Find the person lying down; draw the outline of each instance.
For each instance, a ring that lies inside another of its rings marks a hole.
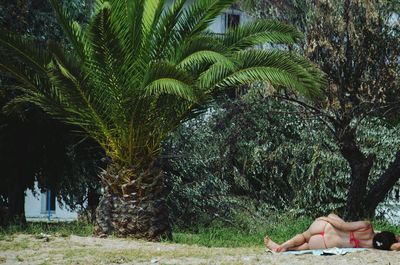
[[[324,249],[336,247],[343,248],[374,248],[384,250],[395,250],[400,251],[400,236],[396,237],[394,233],[386,231],[377,233],[375,233],[371,223],[368,221],[346,222],[338,216],[334,214],[331,214],[326,217],[320,217],[316,219],[306,231],[279,245],[273,241],[267,236],[265,236],[264,241],[265,246],[270,250],[274,252],[296,251],[303,250]]]

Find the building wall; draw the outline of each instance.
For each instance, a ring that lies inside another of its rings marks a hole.
[[[35,182],[35,193],[28,189],[25,193],[25,214],[28,221],[48,221],[48,213],[43,209],[47,209],[45,208],[47,198],[46,193],[41,193],[37,182]],[[55,199],[55,211],[51,213],[50,221],[72,221],[78,219],[78,213],[70,210],[65,207],[61,206],[59,202]]]
[[[210,26],[210,29],[212,32],[220,34],[225,33],[226,29],[226,22],[225,22],[227,13],[228,14],[237,14],[241,16],[240,19],[240,24],[242,24],[251,19],[248,15],[241,11],[236,9],[227,9],[222,12],[222,14],[217,17]],[[170,6],[173,2],[175,0],[168,0],[166,5]],[[187,2],[190,4],[196,0],[192,0]]]

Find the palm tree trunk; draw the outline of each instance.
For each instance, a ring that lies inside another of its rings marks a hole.
[[[102,174],[104,192],[96,211],[96,217],[95,234],[101,236],[106,236],[112,233],[121,236],[129,236],[137,238],[144,238],[150,240],[158,240],[161,238],[171,238],[171,231],[168,208],[163,197],[163,189],[162,174],[160,169],[154,167],[140,174],[136,174],[134,179],[132,180],[133,169],[120,168],[115,165],[111,165]],[[129,174],[131,181],[127,184],[115,184]]]

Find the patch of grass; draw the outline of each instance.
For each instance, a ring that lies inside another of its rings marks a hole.
[[[37,235],[41,233],[53,235],[57,236],[66,237],[72,234],[82,236],[90,236],[93,230],[93,226],[90,224],[79,222],[41,223],[29,223],[25,226],[15,225],[11,225],[5,228],[0,228],[0,240],[4,240],[8,237],[12,236],[12,235],[21,233],[28,234]]]
[[[187,231],[177,232],[173,233],[173,238],[172,242],[193,245],[193,244],[198,245],[209,247],[243,247],[256,246],[260,244],[260,233],[248,234],[235,228],[227,228],[215,226],[216,227],[201,228],[195,233]]]
[[[389,231],[395,233],[396,235],[400,235],[400,226],[393,225],[383,220],[374,220],[373,223],[374,230],[379,231]]]
[[[0,245],[0,249],[1,251],[14,250],[23,250],[29,248],[29,242],[25,241],[13,241],[9,242],[5,241],[7,242],[2,242]]]
[[[50,265],[54,264],[50,261],[44,261],[39,264],[40,265]]]
[[[297,234],[306,230],[314,219],[301,217],[299,218],[288,215],[272,215],[259,222],[254,223],[245,227],[236,227],[223,225],[220,223],[215,223],[208,227],[199,227],[192,229],[185,229],[175,228],[172,242],[193,245],[192,244],[210,247],[263,247],[263,239],[266,234],[276,242],[281,243],[291,238]],[[373,220],[374,230],[381,231],[390,231],[400,236],[400,227],[381,220]]]
[[[265,235],[267,235],[277,242],[282,242],[292,237],[298,233],[307,229],[312,221],[310,218],[298,218],[282,215],[280,217],[275,215],[265,220],[258,220],[260,221],[258,225],[253,225],[244,228],[242,227],[225,226],[220,223],[213,224],[209,227],[199,227],[195,229],[183,229],[175,228],[172,242],[192,245],[193,244],[210,247],[263,247],[263,239]]]
[[[133,249],[125,250],[108,250],[106,251],[103,249],[100,250],[95,248],[85,248],[83,249],[70,249],[54,250],[49,253],[52,255],[60,254],[63,255],[63,260],[67,261],[70,263],[74,264],[81,261],[85,257],[91,257],[91,264],[102,263],[109,264],[130,263],[136,261],[136,262],[143,261],[149,261],[154,255],[154,251]]]
[[[200,260],[205,259],[214,259],[222,256],[222,255],[230,257],[244,254],[248,255],[250,254],[254,255],[259,252],[259,249],[250,249],[246,248],[242,249],[232,248],[228,249],[222,248],[210,248],[194,246],[184,246],[186,247],[165,244],[155,247],[145,242],[139,247],[121,247],[113,249],[108,249],[93,247],[77,248],[60,247],[49,252],[50,256],[62,256],[63,261],[68,264],[74,264],[84,262],[84,264],[105,264],[134,263],[145,262],[146,264],[153,260],[196,259]]]
[[[1,232],[0,233],[0,241],[11,241],[13,240],[15,235],[13,234],[5,234],[7,233],[1,234]],[[1,227],[0,229],[1,230]]]

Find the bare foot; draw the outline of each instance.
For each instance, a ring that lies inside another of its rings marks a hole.
[[[265,236],[264,239],[264,243],[266,247],[267,248],[272,251],[275,252],[277,252],[277,249],[281,246],[271,240],[268,236]]]
[[[284,245],[279,246],[276,250],[276,252],[284,252],[288,250],[288,248]]]

